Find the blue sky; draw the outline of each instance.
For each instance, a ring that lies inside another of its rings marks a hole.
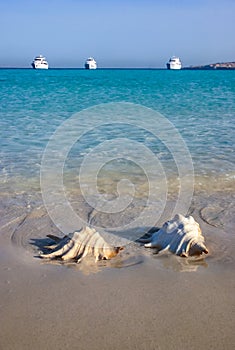
[[[225,61],[235,61],[235,0],[212,1],[208,0],[84,0],[0,0],[0,29],[1,33],[0,48],[0,66],[29,67],[33,57],[41,53],[47,57],[51,67],[82,67],[87,56],[94,56],[100,67],[164,67],[170,56],[174,54],[180,56],[184,66]]]

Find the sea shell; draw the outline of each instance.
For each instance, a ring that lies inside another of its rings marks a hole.
[[[73,233],[71,237],[67,236],[61,239],[55,236],[49,235],[47,236],[58,244],[43,247],[53,251],[50,253],[44,254],[40,254],[41,258],[53,259],[58,258],[64,261],[75,260],[76,262],[80,262],[89,254],[94,256],[96,261],[101,260],[107,260],[112,258],[116,256],[123,247],[114,247],[108,244],[96,230],[92,228],[86,227],[78,231]]]
[[[198,256],[203,253],[207,254],[208,250],[204,243],[205,241],[202,235],[201,230],[199,225],[192,216],[184,217],[183,215],[177,214],[173,219],[164,223],[160,230],[156,232],[150,237],[146,239],[141,239],[138,241],[145,243],[145,248],[156,248],[157,252],[168,250],[173,253],[179,256],[185,257],[192,256]]]

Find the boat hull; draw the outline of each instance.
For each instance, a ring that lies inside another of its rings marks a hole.
[[[174,66],[169,63],[167,63],[167,69],[172,70],[180,70],[181,69],[181,65],[179,66]]]
[[[96,66],[93,66],[89,64],[85,64],[85,69],[87,69],[92,70],[93,68],[93,70],[97,68]]]
[[[33,69],[48,69],[49,68],[48,65],[43,64],[39,64],[35,65],[33,62],[32,65]]]

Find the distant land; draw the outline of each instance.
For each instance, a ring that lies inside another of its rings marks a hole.
[[[235,69],[235,62],[223,62],[221,63],[215,63],[204,65],[195,66],[183,67],[183,69],[196,70],[211,70],[215,69],[220,70],[231,70]]]

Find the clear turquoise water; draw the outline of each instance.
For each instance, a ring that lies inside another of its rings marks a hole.
[[[46,71],[24,70],[2,70],[0,72],[0,132],[1,176],[4,181],[17,175],[27,177],[38,176],[42,154],[50,137],[59,125],[73,114],[89,107],[108,102],[129,102],[142,105],[153,109],[159,112],[169,119],[181,134],[190,151],[194,165],[195,174],[211,176],[217,174],[229,176],[234,174],[234,134],[235,100],[235,71],[184,71],[150,70],[98,70],[94,71],[78,70],[50,70]],[[83,145],[79,147],[80,152],[97,139],[98,143],[105,140],[101,130],[96,130],[91,138],[87,137]],[[137,133],[132,135],[130,130],[129,136],[140,142],[145,142],[147,138]],[[162,162],[170,155],[162,151]]]
[[[174,211],[184,213],[197,211],[205,222],[215,226],[232,228],[234,224],[232,205],[234,198],[235,157],[234,151],[235,83],[235,71],[185,71],[149,70],[52,70],[44,71],[16,69],[0,69],[0,169],[1,203],[0,207],[1,225],[7,227],[14,224],[15,220],[22,221],[17,230],[28,248],[29,237],[41,237],[52,230],[51,221],[44,223],[45,215],[45,197],[47,201],[47,211],[57,227],[65,233],[71,232],[81,226],[70,214],[76,212],[83,222],[106,228],[126,227],[130,224],[131,228],[160,224],[174,215]],[[67,132],[58,134],[61,141],[53,147],[49,163],[42,166],[43,157],[50,138],[79,111],[75,129],[73,124]],[[157,113],[151,111],[159,112],[172,127],[172,134],[166,126],[162,138],[150,133],[151,129],[162,130]],[[125,123],[119,123],[119,104],[128,110],[135,106],[136,114],[132,115],[132,125],[128,114]],[[43,188],[40,184],[40,175],[43,169],[50,168],[50,160],[53,171],[46,180],[49,187]],[[190,157],[181,157],[184,151],[179,142],[179,134],[187,147]],[[195,176],[193,184],[187,171],[192,160]],[[79,130],[87,131],[75,143],[72,139]],[[63,164],[63,184],[60,183],[58,168]],[[67,143],[71,138],[72,148],[66,151]],[[81,177],[81,166],[88,157],[89,162],[85,164]],[[65,162],[61,163],[61,155],[67,152]],[[96,118],[101,125],[94,127]],[[107,110],[105,106],[110,107],[107,120]],[[142,129],[138,125],[145,125]],[[167,141],[171,147],[167,147]]]

